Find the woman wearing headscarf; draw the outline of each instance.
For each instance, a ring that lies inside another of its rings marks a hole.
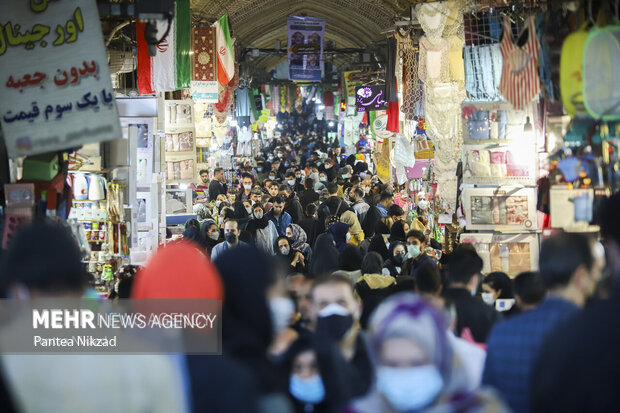
[[[183,241],[169,244],[157,250],[147,265],[139,271],[134,282],[131,294],[132,298],[143,300],[152,299],[199,300],[222,300],[224,293],[222,280],[216,268],[208,259],[204,251],[193,244]],[[245,366],[232,359],[229,355],[214,357],[207,355],[196,355],[188,354],[180,361],[185,365],[190,403],[193,412],[212,412],[227,413],[233,411],[258,411],[258,384],[253,377],[249,366]],[[187,330],[183,333],[195,339],[197,333]],[[228,318],[223,328],[225,331],[231,322]],[[238,390],[244,394],[243,398],[237,397]]]
[[[458,358],[454,356],[442,314],[430,304],[413,293],[400,293],[390,297],[379,306],[371,317],[369,329],[369,341],[377,363],[376,376],[376,384],[371,392],[365,397],[354,402],[349,411],[356,413],[395,412],[479,412],[483,411],[508,412],[508,409],[492,391],[483,389],[473,393],[467,391],[467,380]]]
[[[363,258],[361,268],[362,275],[357,281],[355,285],[355,290],[362,301],[362,313],[360,317],[360,324],[365,331],[370,316],[374,310],[388,295],[392,293],[396,283],[396,279],[389,275],[382,274],[383,264],[383,260],[377,252],[370,252]]]
[[[307,235],[303,228],[299,225],[295,224],[290,224],[286,229],[286,235],[291,241],[291,249],[301,252],[304,256],[307,262],[309,262],[311,258],[312,254],[312,250],[310,246],[307,242]]]
[[[339,269],[333,274],[340,274],[345,276],[351,280],[351,283],[355,283],[361,276],[361,264],[363,257],[362,252],[359,247],[350,244],[345,246],[345,247],[339,256],[338,267]]]
[[[265,217],[265,213],[262,204],[256,202],[252,207],[252,212],[251,219],[248,223],[246,230],[252,237],[255,246],[260,249],[271,255],[275,252],[274,247],[274,243],[278,237],[278,233],[274,223]]]
[[[183,233],[183,239],[188,241],[192,241],[202,248],[206,248],[206,242],[203,235],[198,227],[189,224],[186,228]]]
[[[402,275],[408,275],[403,272],[403,266],[406,260],[406,255],[407,251],[406,244],[400,241],[396,241],[392,242],[390,238],[390,245],[389,252],[390,258],[384,262],[382,273],[386,275],[390,275],[394,277],[398,277]]]
[[[349,387],[350,379],[349,375],[351,371],[337,346],[330,341],[317,339],[316,336],[307,334],[301,337],[291,345],[284,358],[289,383],[288,390],[296,413],[339,413],[348,403],[352,397],[352,393]]]
[[[286,236],[282,235],[277,238],[274,247],[275,255],[281,257],[287,266],[287,274],[303,273],[305,272],[306,262],[304,255],[291,247],[291,240]]]
[[[277,283],[280,269],[276,259],[255,248],[240,246],[226,251],[219,256],[215,264],[221,275],[225,294],[222,310],[222,339],[223,354],[236,360],[249,369],[258,388],[262,412],[281,411],[282,401],[288,402],[286,395],[286,376],[283,370],[268,358],[268,350],[278,329],[276,321],[287,319],[280,309],[289,310],[276,304],[281,301],[269,298],[269,290]],[[239,395],[244,393],[237,393],[230,398],[243,399]],[[294,305],[290,309],[291,317],[294,310]],[[209,407],[202,411],[210,411]],[[245,410],[235,410],[240,412]]]
[[[358,219],[355,212],[347,210],[348,211],[343,212],[339,220],[349,226],[350,240],[347,242],[358,247],[364,239],[364,233],[362,229]]]
[[[312,260],[310,261],[309,270],[309,275],[312,277],[318,276],[324,274],[331,273],[338,269],[339,252],[334,245],[334,240],[332,234],[328,232],[318,235],[313,248]]]
[[[220,236],[220,232],[218,227],[215,221],[211,219],[206,219],[201,225],[201,231],[205,240],[205,246],[206,252],[210,255],[213,248],[216,245],[221,241]]]
[[[347,244],[347,234],[350,227],[346,224],[341,222],[337,222],[332,224],[328,226],[328,231],[332,236],[335,243],[335,246],[339,253],[343,251]]]
[[[408,224],[405,221],[399,220],[394,223],[390,231],[390,242],[399,241],[406,243],[406,233],[408,232],[409,228]]]
[[[389,217],[382,217],[378,222],[376,226],[376,231],[370,242],[368,252],[372,251],[376,252],[380,254],[384,261],[387,261],[390,257],[387,244],[389,243],[390,234],[391,228],[393,225],[393,220]]]

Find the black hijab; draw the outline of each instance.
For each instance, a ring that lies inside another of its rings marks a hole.
[[[339,269],[346,271],[353,271],[360,270],[363,257],[362,253],[359,247],[355,246],[356,245],[347,244],[344,248],[339,257]]]
[[[400,220],[394,223],[391,229],[390,234],[390,242],[392,243],[396,241],[399,241],[406,242],[406,234],[404,230],[404,221]]]
[[[309,275],[312,277],[332,272],[338,270],[338,265],[339,253],[334,244],[333,236],[329,233],[324,233],[318,236],[312,249],[313,253],[309,267]]]

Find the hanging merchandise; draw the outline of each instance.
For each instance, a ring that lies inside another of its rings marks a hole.
[[[446,2],[435,2],[433,3],[428,3],[418,4],[415,9],[417,18],[426,36],[431,43],[435,43],[442,39],[443,33],[449,13],[449,9]]]
[[[586,29],[587,23],[584,23],[578,30],[567,36],[562,46],[560,62],[560,93],[565,111],[569,116],[573,117],[587,113],[583,101],[583,78],[582,73],[584,60],[583,55],[585,44],[589,33]]]
[[[397,41],[395,37],[391,36],[387,38],[387,60],[385,72],[385,92],[386,100],[389,102],[398,100],[397,93],[396,76],[395,72],[396,68],[396,63],[398,58],[397,47]]]
[[[499,89],[502,74],[503,60],[499,44],[475,46],[465,46],[464,51],[465,73],[465,87],[471,100],[484,101],[493,101],[500,100]]]
[[[449,38],[450,45],[449,58],[450,76],[452,81],[456,81],[462,84],[465,80],[464,61],[463,54],[463,50],[465,43],[462,37],[453,36]]]
[[[460,106],[463,99],[463,94],[456,83],[438,83],[430,87],[426,87],[426,123],[427,127],[426,132],[433,143],[436,155],[442,162],[449,163],[457,162],[460,157],[460,143],[461,139],[460,126]]]
[[[272,109],[272,113],[274,116],[279,113],[280,113],[280,98],[279,100],[280,92],[280,87],[278,86],[273,86],[272,97],[271,101],[273,106]]]
[[[555,99],[556,93],[554,89],[554,85],[551,79],[551,65],[549,57],[549,46],[545,38],[546,26],[546,20],[548,16],[544,13],[539,13],[536,17],[535,24],[536,22],[536,32],[540,48],[539,51],[539,78],[548,98],[553,102]]]
[[[620,120],[620,87],[616,71],[612,69],[620,67],[620,24],[601,28],[592,29],[589,33],[584,47],[583,58],[583,98],[588,113],[591,117],[608,121],[615,121]]]
[[[449,0],[444,3],[447,7],[446,20],[443,32],[443,37],[448,38],[452,37],[463,38],[464,32],[464,21],[463,17],[464,5],[464,1],[460,0]]]
[[[413,120],[424,115],[423,100],[424,102],[423,86],[418,75],[419,71],[418,64],[418,51],[410,37],[402,37],[397,35],[399,55],[402,60],[402,75],[403,93],[401,110],[405,115],[405,119],[409,120]]]
[[[195,53],[191,55],[192,69],[192,81],[216,81],[216,63],[217,56],[215,52],[215,36],[214,29],[210,27],[196,27],[192,29],[192,49]]]
[[[387,122],[386,129],[391,132],[398,133],[400,132],[399,119],[399,111],[398,102],[390,102],[388,106],[387,115]]]
[[[238,135],[236,156],[252,156],[252,133],[251,129],[246,126],[243,126],[239,128]]]
[[[418,73],[420,80],[426,84],[432,84],[438,82],[445,82],[449,80],[450,71],[449,68],[449,58],[450,44],[448,40],[444,39],[439,39],[432,43],[424,35],[419,39],[420,47],[420,63],[418,67]]]
[[[248,88],[240,88],[235,91],[236,101],[236,116],[239,126],[249,126],[250,124],[251,108]]]
[[[517,46],[512,39],[510,20],[506,18],[504,24],[504,34],[500,46],[503,59],[503,63],[502,76],[499,89],[505,100],[509,102],[518,110],[522,109],[540,93],[540,81],[538,75],[538,69],[537,65],[539,53],[539,45],[535,30],[534,20],[534,16],[528,16],[527,21],[528,39],[526,44],[522,47]]]
[[[407,182],[407,172],[406,168],[413,168],[415,164],[415,153],[414,146],[408,138],[404,134],[396,134],[396,142],[391,156],[391,160],[396,172],[396,179],[398,184],[402,185]]]

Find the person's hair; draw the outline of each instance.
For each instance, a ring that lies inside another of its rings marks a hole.
[[[618,211],[620,211],[620,193],[616,193],[609,198],[605,202],[602,207],[599,221],[601,229],[601,235],[606,239],[612,240],[620,245],[620,219],[618,219]]]
[[[310,203],[306,205],[305,210],[305,215],[309,217],[311,217],[315,215],[317,211],[317,207],[314,203]]]
[[[218,167],[214,168],[214,175],[220,173],[218,172],[222,172],[224,169],[221,167]]]
[[[166,228],[166,239],[168,239],[172,238],[172,231],[168,228]]]
[[[119,271],[117,278],[118,278],[118,299],[127,299],[131,297],[131,291],[138,269],[138,267],[134,265],[127,265],[122,268]]]
[[[540,303],[543,299],[546,293],[546,289],[542,280],[538,272],[523,272],[516,276],[513,281],[514,285],[514,294],[519,297],[524,304],[533,305]]]
[[[198,220],[193,218],[187,220],[184,227],[186,229],[191,226],[195,227],[198,229],[200,229],[200,224]]]
[[[338,266],[339,270],[348,271],[355,271],[361,269],[361,264],[363,256],[362,252],[359,247],[350,244],[346,245],[342,252],[340,253],[338,261]]]
[[[361,198],[365,197],[364,196],[364,191],[359,187],[354,187],[353,190],[352,190],[355,195]]]
[[[351,280],[348,276],[340,274],[330,274],[328,275],[323,275],[316,278],[313,284],[312,289],[312,295],[314,294],[314,290],[318,287],[322,285],[333,284],[345,284],[351,289],[352,295],[354,291],[354,286]]]
[[[279,235],[274,242],[274,251],[277,253],[279,250],[279,241],[283,239],[284,239],[288,242],[289,248],[290,249],[292,245],[292,243],[291,239],[284,235]]]
[[[509,299],[514,298],[513,288],[513,284],[512,280],[508,276],[508,275],[502,272],[491,272],[483,279],[482,284],[488,284],[493,290],[497,291],[501,290],[501,295],[497,298],[502,299]]]
[[[389,192],[385,191],[382,191],[379,198],[379,203],[384,201],[385,200],[389,199],[393,199],[393,194]]]
[[[250,173],[244,172],[241,176],[242,179],[247,178],[249,178],[253,180],[253,176]]]
[[[338,190],[338,186],[337,183],[333,182],[331,182],[327,184],[327,188],[328,194],[337,194]]]
[[[229,219],[222,225],[222,229],[225,225],[225,224],[229,223],[233,223],[237,224],[237,228],[239,228],[239,225],[237,220],[233,218]]]
[[[308,177],[305,181],[305,185],[304,185],[307,190],[314,190],[314,185],[315,183],[313,178]]]
[[[279,192],[280,191],[284,191],[288,194],[289,194],[293,191],[292,190],[288,185],[284,184],[283,184],[278,187]]]
[[[381,274],[383,267],[383,260],[382,256],[378,253],[374,251],[369,251],[365,256],[362,261],[361,269],[362,275],[367,274]]]
[[[421,293],[432,294],[437,294],[439,289],[441,285],[441,277],[439,269],[435,266],[431,265],[423,265],[416,273],[415,278],[415,282],[416,290]]]
[[[206,173],[208,174],[210,172],[206,169],[202,169],[199,171],[199,175],[203,175],[201,174]]]
[[[472,246],[468,246],[468,244],[461,244],[449,255],[448,276],[450,282],[467,283],[471,280],[473,276],[479,273],[482,269],[483,265],[483,261]]]
[[[285,174],[286,179],[287,178],[290,177],[295,178],[295,173],[294,171],[290,171]]]
[[[278,203],[284,203],[284,201],[282,197],[278,195],[278,196],[273,197],[271,200],[273,204]]]
[[[261,208],[263,211],[264,213],[264,207],[261,202],[257,202],[252,205],[252,211],[253,211],[258,208]]]
[[[404,210],[399,206],[395,204],[392,204],[388,209],[388,213],[387,211],[388,216],[401,216],[404,214]]]
[[[420,241],[421,245],[422,244],[426,242],[426,237],[424,233],[420,231],[416,230],[410,230],[406,235],[406,237],[407,239],[411,237],[413,237]]]
[[[349,181],[352,185],[357,185],[361,181],[359,175],[352,175]]]
[[[26,286],[29,290],[44,291],[50,293],[60,293],[69,291],[80,292],[87,284],[89,278],[81,261],[81,253],[70,230],[46,220],[37,220],[18,229],[18,231],[10,241],[0,264],[0,282],[5,292],[11,285],[20,284]]]
[[[589,241],[585,235],[574,233],[564,233],[549,238],[542,243],[539,259],[539,269],[541,277],[546,287],[549,289],[568,285],[575,271],[579,266],[584,265],[588,271],[591,269],[593,264],[593,258]]]

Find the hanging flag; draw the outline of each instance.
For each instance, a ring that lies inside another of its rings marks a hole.
[[[140,94],[151,94],[157,92],[172,91],[190,87],[190,81],[191,69],[189,52],[190,48],[190,21],[189,0],[176,0],[175,5],[175,15],[171,22],[159,20],[155,23],[157,30],[155,37],[159,39],[166,33],[165,37],[156,47],[156,56],[148,57],[148,46],[144,38],[145,23],[138,22],[137,27],[138,59],[138,88]]]
[[[216,36],[216,46],[218,58],[217,71],[219,83],[223,86],[225,86],[231,81],[234,76],[234,52],[228,24],[228,17],[225,13],[214,25]]]

